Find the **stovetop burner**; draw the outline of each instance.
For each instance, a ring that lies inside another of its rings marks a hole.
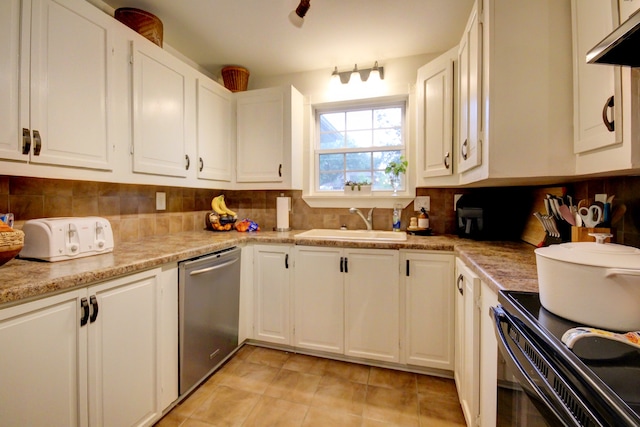
[[[544,308],[541,304],[537,293],[512,291],[500,291],[499,301],[505,309],[525,322],[537,336],[548,342],[552,342],[561,357],[576,365],[577,371],[583,371],[585,375],[581,380],[587,383],[599,393],[611,394],[614,398],[619,397],[637,416],[640,423],[640,349],[620,342],[598,337],[588,337],[580,339],[574,344],[573,349],[569,349],[561,340],[563,334],[568,330],[575,327],[589,325],[581,325],[555,315]]]

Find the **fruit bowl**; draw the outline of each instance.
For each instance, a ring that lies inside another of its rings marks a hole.
[[[230,231],[234,229],[234,225],[238,217],[234,217],[227,215],[220,215],[213,211],[209,212],[205,215],[205,225],[208,230],[217,231]]]

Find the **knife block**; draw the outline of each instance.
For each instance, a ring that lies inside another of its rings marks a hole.
[[[606,243],[611,243],[615,241],[615,228],[607,228],[601,227],[593,228],[572,226],[571,231],[571,242],[595,242],[595,237],[588,235],[591,233],[608,233],[614,236],[605,240]]]

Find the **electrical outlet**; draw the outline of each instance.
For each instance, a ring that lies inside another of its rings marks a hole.
[[[430,197],[428,196],[419,196],[414,199],[414,210],[417,211],[421,211],[421,208],[423,208],[423,206],[426,211],[430,211]]]
[[[458,200],[459,200],[461,196],[462,198],[462,194],[454,194],[453,209],[455,212],[456,210],[456,208]]]
[[[607,195],[606,193],[604,194],[595,194],[595,201],[597,202],[606,203],[607,199]]]
[[[166,193],[164,192],[156,192],[156,210],[160,211],[161,210],[166,210]]]

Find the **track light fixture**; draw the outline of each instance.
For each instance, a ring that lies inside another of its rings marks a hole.
[[[339,81],[343,84],[353,83],[357,80],[364,82],[368,82],[372,83],[384,79],[384,67],[378,65],[377,60],[372,68],[359,69],[356,63],[351,71],[339,72],[336,65],[332,73],[332,80]]]
[[[296,9],[289,14],[289,19],[292,24],[297,27],[301,28],[304,22],[304,18],[306,14],[310,8],[310,0],[301,0],[299,4]]]

